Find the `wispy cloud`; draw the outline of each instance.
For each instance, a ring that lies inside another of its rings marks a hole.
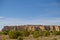
[[[3,18],[5,19],[0,19],[0,24],[9,25],[15,25],[28,24],[48,24],[46,25],[51,24],[56,24],[54,23],[59,24],[60,22],[60,18],[47,18],[43,19],[45,18],[41,19],[34,19],[30,20],[26,19],[22,19],[18,18],[20,19],[14,18]]]
[[[1,26],[8,25],[21,25],[32,24],[32,25],[35,24],[40,25],[38,24],[49,25],[60,25],[60,18],[49,18],[43,19],[45,18],[41,19],[34,19],[30,20],[26,19],[27,20],[22,19],[12,18],[3,18],[5,19],[0,19],[0,27],[1,25],[0,29],[3,27]]]

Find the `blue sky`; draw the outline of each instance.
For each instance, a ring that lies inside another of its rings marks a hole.
[[[60,0],[0,0],[0,29],[5,25],[18,25],[31,24],[38,24],[51,25],[60,25]]]

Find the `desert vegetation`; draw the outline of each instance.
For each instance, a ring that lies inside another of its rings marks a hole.
[[[9,32],[8,30],[2,31],[0,32],[0,40],[7,40],[7,39],[11,39],[11,40],[30,40],[31,39],[31,40],[40,40],[40,39],[43,40],[45,36],[46,38],[45,40],[58,40],[59,37],[60,37],[60,31],[55,31],[55,30],[54,31],[47,31],[47,30],[44,30],[44,31],[40,30],[39,31],[32,31],[32,30],[28,31],[27,30],[20,30],[20,31],[17,31],[17,30],[10,30]],[[2,35],[5,35],[5,36],[1,37]],[[48,37],[50,37],[49,39],[47,39]],[[7,38],[5,38],[7,36]],[[59,36],[59,37],[56,36]],[[53,37],[51,38],[51,37]],[[41,38],[42,38],[42,39]]]

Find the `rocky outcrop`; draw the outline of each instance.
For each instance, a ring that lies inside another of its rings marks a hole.
[[[23,25],[21,26],[4,26],[4,29],[3,27],[2,31],[7,30],[29,30],[27,31],[31,30],[33,31],[40,30],[46,30],[53,31],[54,30],[59,31],[60,30],[60,26],[56,26],[48,25]]]

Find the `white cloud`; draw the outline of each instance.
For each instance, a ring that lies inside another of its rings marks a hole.
[[[32,24],[37,24],[40,25],[38,24],[49,25],[60,25],[60,18],[49,18],[43,19],[45,18],[41,19],[34,19],[30,20],[26,19],[27,20],[23,19],[11,18],[3,18],[5,19],[0,19],[0,27],[1,25],[0,29],[2,29],[2,26],[7,25],[19,25]]]
[[[25,19],[27,20],[21,19],[9,18],[5,18],[1,20],[0,19],[0,24],[9,25],[15,25],[28,24],[48,24],[46,25],[51,24],[59,24],[60,23],[60,19],[58,18],[57,20],[56,18],[52,19],[35,19],[29,20]]]

